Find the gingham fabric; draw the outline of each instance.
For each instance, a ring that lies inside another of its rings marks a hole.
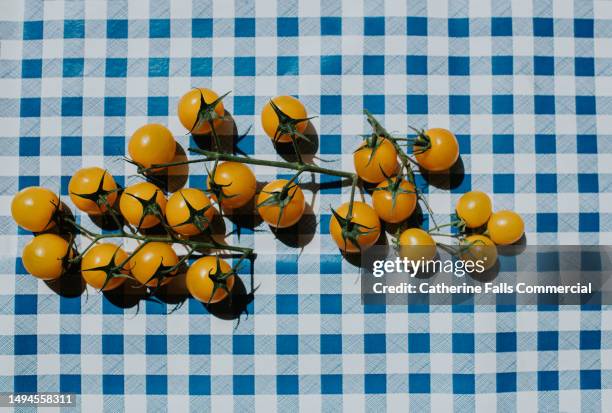
[[[183,148],[193,145],[175,116],[178,97],[195,85],[233,93],[224,100],[239,134],[250,131],[237,145],[245,153],[268,159],[280,159],[260,125],[259,112],[269,97],[279,94],[295,94],[306,104],[319,140],[318,156],[334,167],[352,171],[352,152],[368,128],[361,110],[367,106],[390,130],[406,134],[409,125],[446,127],[457,133],[465,175],[448,190],[429,185],[419,174],[418,179],[441,223],[447,221],[460,194],[473,188],[491,193],[495,209],[513,208],[525,218],[528,244],[603,244],[612,242],[612,1],[437,1],[227,1],[67,1],[3,0],[0,4],[0,251],[0,391],[58,391],[79,393],[78,406],[85,411],[212,411],[382,411],[514,410],[527,411],[609,411],[612,401],[612,312],[600,307],[506,307],[440,306],[378,307],[360,305],[358,266],[343,260],[328,234],[329,208],[349,199],[349,188],[328,176],[302,178],[313,213],[293,232],[276,239],[267,226],[254,219],[239,228],[227,220],[228,242],[254,247],[258,254],[254,267],[255,298],[239,321],[216,318],[192,298],[180,305],[145,302],[125,307],[90,289],[81,294],[58,294],[26,273],[18,256],[31,235],[17,228],[10,217],[10,199],[21,188],[39,184],[61,193],[70,207],[66,184],[78,167],[105,166],[122,185],[136,181],[134,167],[120,160],[132,131],[149,121],[167,124]],[[202,165],[192,165],[187,185],[202,188],[206,174]],[[254,170],[261,183],[290,172],[255,166]],[[246,269],[240,275],[248,291],[251,279]],[[88,228],[97,229],[88,217],[77,215]]]

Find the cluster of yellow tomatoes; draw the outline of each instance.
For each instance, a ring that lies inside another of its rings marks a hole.
[[[36,277],[46,280],[58,279],[65,271],[69,263],[79,262],[83,279],[94,288],[105,291],[119,287],[129,277],[150,288],[156,288],[172,280],[180,269],[181,262],[171,243],[147,240],[146,230],[162,224],[173,238],[188,239],[206,231],[218,209],[231,215],[255,198],[255,208],[265,222],[276,228],[290,227],[299,221],[305,210],[304,195],[296,179],[271,181],[257,194],[257,181],[250,167],[240,162],[216,162],[208,176],[206,189],[184,188],[168,196],[155,184],[145,181],[120,189],[111,174],[98,166],[79,169],[71,178],[68,188],[70,198],[75,207],[91,216],[119,214],[134,234],[142,233],[140,245],[130,255],[114,243],[94,242],[78,255],[73,245],[74,234],[64,234],[58,224],[67,211],[57,195],[46,188],[28,187],[16,194],[11,205],[13,218],[20,226],[37,234],[23,249],[22,259],[25,269]],[[381,233],[381,220],[390,223],[402,223],[410,217],[416,208],[418,194],[413,182],[406,178],[405,169],[398,161],[406,159],[396,140],[385,134],[372,133],[354,153],[355,172],[363,181],[376,186],[372,191],[372,207],[363,201],[348,202],[333,210],[330,225],[331,236],[344,253],[361,252],[375,244]],[[524,228],[521,217],[510,210],[492,213],[491,202],[486,194],[475,191],[461,196],[456,209],[460,227],[473,229],[485,226],[487,231],[465,237],[466,242],[478,242],[486,245],[515,243],[522,236]],[[206,303],[213,303],[224,299],[233,288],[235,272],[226,261],[214,255],[199,258],[189,266],[186,275],[187,288],[194,297]],[[136,130],[129,141],[128,150],[131,160],[140,167],[156,172],[175,159],[176,142],[170,131],[161,124],[147,124]],[[274,142],[291,142],[303,135],[308,123],[306,108],[297,98],[279,95],[268,102],[261,113],[262,128]],[[183,126],[192,134],[202,135],[214,133],[224,120],[225,111],[221,98],[212,90],[201,88],[189,91],[178,102],[178,116]],[[419,132],[412,144],[414,158],[421,167],[430,171],[445,171],[458,160],[459,152],[456,137],[448,130],[437,128]],[[408,228],[397,238],[400,245],[436,245],[430,233],[418,228]]]

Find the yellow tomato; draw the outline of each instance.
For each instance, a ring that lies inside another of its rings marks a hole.
[[[258,197],[257,202],[258,207],[257,210],[264,221],[273,227],[284,228],[289,227],[297,223],[303,215],[305,208],[305,201],[303,192],[297,184],[291,184],[291,186],[287,187],[289,180],[279,179],[269,183],[263,188]],[[284,188],[289,188],[283,194]]]
[[[467,228],[477,228],[483,225],[488,221],[492,211],[492,205],[489,196],[483,192],[477,191],[471,191],[462,195],[458,201],[456,207],[457,216],[464,222]]]
[[[160,218],[153,213],[153,209],[157,209],[159,214],[163,216],[166,205],[166,199],[162,191],[154,184],[147,182],[140,182],[126,188],[121,196],[119,205],[122,216],[126,219],[126,221],[140,229],[145,229],[150,228],[160,223]],[[142,202],[149,204],[149,208],[143,208]]]
[[[191,295],[198,300],[207,304],[220,302],[228,296],[228,292],[224,288],[231,292],[235,281],[231,266],[224,260],[219,258],[217,263],[217,257],[212,256],[208,256],[196,260],[189,268],[186,275],[186,282],[187,288]],[[217,284],[217,288],[215,290],[215,284]]]
[[[182,235],[190,236],[199,234],[203,231],[199,228],[205,229],[212,221],[215,213],[215,209],[211,204],[209,199],[203,191],[197,189],[189,188],[180,190],[170,196],[165,209],[165,213],[167,221],[174,231]],[[195,220],[199,222],[200,228],[193,221]]]
[[[176,253],[170,244],[158,242],[150,242],[135,253],[130,260],[130,266],[132,274],[140,283],[149,287],[157,287],[159,283],[159,278],[161,278],[161,285],[164,285],[171,281],[173,276],[178,272],[178,268],[167,274],[161,274],[177,264],[179,260]]]
[[[72,176],[68,188],[71,200],[78,209],[90,215],[100,215],[106,212],[108,209],[107,205],[113,205],[117,197],[117,186],[112,175],[103,169],[98,167],[87,167],[79,170]]]
[[[398,170],[399,164],[397,160],[397,151],[391,142],[384,138],[378,137],[376,144],[376,149],[370,147],[367,140],[362,143],[359,148],[353,153],[355,170],[361,179],[370,183],[379,183],[385,180],[385,176],[392,176],[396,174]]]
[[[381,230],[380,220],[372,207],[363,202],[356,201],[353,206],[352,213],[352,217],[348,225],[344,225],[334,216],[331,217],[329,230],[332,237],[342,252],[353,253],[362,252],[374,245],[380,236]],[[340,216],[343,220],[346,220],[349,208],[349,202],[343,204],[336,210],[336,214]]]
[[[45,231],[55,226],[54,216],[60,206],[60,202],[56,194],[46,188],[38,187],[28,187],[23,189],[14,196],[11,205],[11,213],[13,218],[18,225],[27,230],[34,232],[40,232]]]
[[[385,180],[379,184],[372,194],[373,207],[380,218],[384,221],[391,223],[398,223],[407,219],[415,210],[417,199],[415,186],[403,178],[396,189],[397,178],[393,178],[391,183]],[[395,191],[395,202],[394,195],[393,191]]]
[[[222,207],[232,209],[239,208],[245,205],[252,199],[255,194],[257,185],[256,179],[251,169],[244,164],[236,162],[221,162],[212,172],[214,185],[211,186],[211,176],[208,177],[207,182],[211,198],[220,203]],[[222,194],[220,201],[215,192],[220,190]]]
[[[23,264],[26,270],[34,276],[43,280],[50,280],[59,278],[64,272],[65,268],[64,263],[69,251],[69,245],[66,240],[57,235],[49,233],[45,233],[34,237],[23,249],[22,258]]]
[[[303,104],[297,99],[291,96],[278,96],[272,99],[272,100],[280,111],[292,119],[307,119],[307,113]],[[261,120],[264,131],[270,138],[275,139],[279,124],[279,118],[269,101],[264,107],[261,114]],[[305,120],[295,124],[295,129],[300,133],[304,133],[309,121]],[[291,141],[291,135],[282,132],[277,138],[277,141],[286,143]]]
[[[443,128],[433,128],[428,130],[424,133],[431,146],[425,150],[419,145],[415,145],[413,149],[416,159],[420,166],[429,171],[439,172],[447,170],[451,168],[457,160],[459,156],[459,148],[457,140],[453,133]]]
[[[178,105],[178,116],[181,123],[189,132],[195,135],[205,135],[211,132],[210,124],[207,122],[202,122],[198,125],[196,124],[201,107],[201,101],[203,97],[205,104],[211,104],[220,97],[212,90],[204,88],[195,88],[183,95],[180,99]],[[222,101],[219,101],[214,108],[214,111],[218,117],[223,117],[225,110]],[[215,129],[219,128],[224,120],[218,118],[213,121]]]
[[[484,271],[494,266],[497,261],[497,250],[495,244],[488,237],[481,235],[471,235],[462,240],[461,245],[462,249],[460,255],[461,260],[467,262],[471,262],[478,272],[479,262]]]
[[[414,261],[426,261],[434,259],[436,255],[436,243],[429,233],[419,228],[410,228],[403,231],[399,237],[398,242],[400,249],[400,255]]]
[[[123,284],[126,278],[120,277],[113,277],[107,282],[107,277],[112,268],[124,263],[120,270],[112,271],[115,273],[128,274],[130,269],[127,253],[117,245],[109,243],[101,243],[92,247],[85,253],[81,262],[81,269],[82,275],[86,282],[93,287],[99,290],[108,291],[116,288]]]
[[[171,162],[174,158],[176,150],[176,142],[172,134],[164,125],[158,124],[148,124],[141,127],[134,132],[128,144],[128,150],[131,158],[140,165],[146,168],[150,168],[153,165],[165,164]]]
[[[524,223],[520,215],[513,211],[503,210],[492,214],[488,222],[487,228],[489,236],[494,243],[498,245],[507,245],[512,244],[520,240],[524,233]]]

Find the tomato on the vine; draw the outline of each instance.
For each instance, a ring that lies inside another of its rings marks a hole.
[[[202,190],[191,188],[186,188],[173,193],[168,200],[165,209],[166,220],[171,228],[176,232],[182,235],[190,236],[199,234],[210,225],[215,214],[215,210],[206,194]]]
[[[50,280],[59,278],[65,272],[65,260],[68,256],[70,247],[68,242],[63,238],[55,234],[47,233],[35,236],[24,248],[22,254],[22,261],[25,268],[32,275],[43,280]]]
[[[330,221],[329,228],[331,236],[342,251],[348,253],[355,253],[364,251],[376,243],[381,233],[381,226],[380,221],[374,209],[365,202],[355,201],[352,210],[352,215],[349,220],[348,214],[350,202],[345,203],[335,210],[332,210],[333,215]]]
[[[208,191],[212,199],[216,201],[224,208],[234,209],[239,208],[247,204],[255,195],[257,184],[255,176],[250,168],[244,164],[237,162],[221,162],[212,170],[207,180]]]
[[[296,98],[292,96],[278,96],[271,99],[275,106],[281,113],[281,117],[284,115],[291,119],[279,119],[279,116],[269,100],[264,107],[261,114],[261,120],[264,131],[270,138],[283,143],[291,142],[291,127],[300,134],[303,134],[307,127],[308,123],[306,110],[303,104]],[[287,125],[283,125],[283,120],[289,121]],[[301,120],[297,122],[294,121]]]
[[[41,232],[53,228],[55,225],[54,217],[60,206],[60,202],[56,194],[46,188],[38,187],[28,187],[23,189],[14,196],[11,205],[11,214],[16,223],[24,229],[34,232]]]
[[[122,285],[125,280],[125,277],[114,275],[129,274],[130,264],[126,252],[117,245],[110,243],[100,243],[89,249],[84,255],[81,262],[81,272],[84,279],[91,286],[98,290],[106,291],[114,289]],[[123,265],[119,268],[122,263]]]
[[[223,103],[220,99],[213,108],[202,108],[202,98],[206,105],[211,105],[220,97],[213,91],[206,88],[194,88],[181,97],[178,104],[178,116],[181,123],[189,132],[195,135],[205,135],[211,133],[211,128],[209,122],[202,120],[201,112],[208,110],[212,116],[213,109],[216,114],[212,121],[215,129],[221,126],[225,111]]]
[[[365,140],[353,154],[355,170],[360,178],[367,182],[377,184],[385,180],[385,178],[395,175],[398,171],[399,165],[397,158],[397,152],[393,144],[386,138],[371,136]]]
[[[475,234],[469,236],[462,240],[461,244],[460,259],[466,262],[471,262],[477,269],[477,261],[481,261],[479,262],[486,271],[495,265],[497,261],[497,249],[494,242],[489,238],[483,235]]]
[[[512,244],[520,240],[524,233],[524,223],[520,215],[513,211],[505,210],[492,213],[487,225],[488,234],[493,242],[498,245],[507,245]]]
[[[264,221],[273,227],[284,228],[289,227],[297,223],[303,215],[305,208],[305,201],[303,192],[297,184],[293,183],[289,184],[289,180],[280,179],[271,182],[264,186],[257,199],[257,210]]]
[[[420,166],[429,171],[437,172],[449,170],[455,163],[459,156],[459,147],[458,142],[454,134],[448,130],[441,128],[432,128],[419,134],[413,146],[413,150],[416,160]]]
[[[178,263],[179,259],[176,253],[170,244],[159,242],[150,242],[134,253],[130,259],[131,273],[140,283],[149,287],[156,287],[166,284],[171,281],[173,276],[177,274],[179,268],[174,268]]]
[[[100,215],[106,213],[109,206],[113,205],[117,198],[117,186],[113,176],[103,169],[98,167],[87,167],[79,170],[73,175],[69,183],[68,188],[71,200],[78,209],[90,215]]]
[[[456,215],[460,218],[467,228],[477,228],[487,223],[492,212],[492,206],[490,198],[486,193],[479,191],[471,191],[462,195],[459,199],[456,206]]]
[[[206,304],[210,304],[219,302],[226,298],[233,288],[235,280],[235,275],[230,265],[224,260],[215,256],[206,256],[195,261],[189,268],[186,275],[186,286],[191,295],[198,300]]]
[[[160,223],[160,219],[163,215],[165,210],[167,201],[163,192],[155,185],[149,182],[141,182],[125,188],[119,202],[120,211],[125,220],[139,229],[145,229],[150,228]]]
[[[164,125],[152,123],[154,124],[147,124],[137,129],[132,135],[128,145],[128,151],[132,160],[145,168],[149,168],[153,165],[165,164],[170,162],[174,159],[176,150],[176,142],[171,132]]]
[[[415,210],[417,200],[416,189],[412,183],[402,178],[399,180],[395,177],[384,181],[379,184],[372,194],[372,201],[375,211],[382,220],[391,223],[396,223],[401,222],[408,218]]]
[[[409,228],[402,232],[398,240],[398,244],[400,251],[400,255],[414,261],[425,261],[432,260],[437,255],[436,242],[429,233],[419,228]]]

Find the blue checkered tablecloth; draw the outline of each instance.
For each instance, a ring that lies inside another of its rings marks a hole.
[[[295,94],[306,104],[319,140],[319,156],[335,168],[352,169],[352,153],[367,125],[361,111],[366,106],[392,130],[405,133],[409,125],[450,127],[459,139],[465,177],[449,191],[429,186],[427,196],[441,222],[449,219],[459,194],[474,188],[491,193],[496,209],[513,208],[524,216],[529,244],[610,244],[612,235],[612,2],[578,0],[448,1],[241,1],[67,1],[1,0],[0,15],[0,391],[58,391],[79,393],[78,406],[86,411],[178,411],[294,411],[454,410],[587,411],[609,410],[612,403],[612,311],[587,307],[361,306],[358,268],[342,259],[328,233],[329,207],[349,199],[349,188],[338,185],[334,177],[319,176],[305,193],[315,215],[301,233],[279,240],[263,225],[231,234],[228,241],[254,247],[259,254],[254,265],[255,298],[239,321],[216,318],[193,298],[178,306],[149,301],[124,307],[91,290],[78,294],[58,294],[26,273],[18,257],[31,235],[17,228],[10,218],[10,197],[21,188],[40,184],[66,195],[69,178],[80,166],[105,166],[121,184],[135,183],[134,168],[120,160],[132,131],[153,120],[168,125],[184,149],[191,144],[176,116],[177,99],[192,86],[210,87],[219,92],[233,91],[225,101],[239,134],[250,130],[237,146],[246,153],[270,159],[280,158],[259,125],[259,111],[271,95]],[[204,167],[192,166],[188,186],[203,187]],[[256,167],[258,179],[263,182],[287,171]],[[80,216],[82,224],[97,229],[88,217]],[[240,277],[249,286],[247,271]],[[228,233],[236,226],[227,220]]]

